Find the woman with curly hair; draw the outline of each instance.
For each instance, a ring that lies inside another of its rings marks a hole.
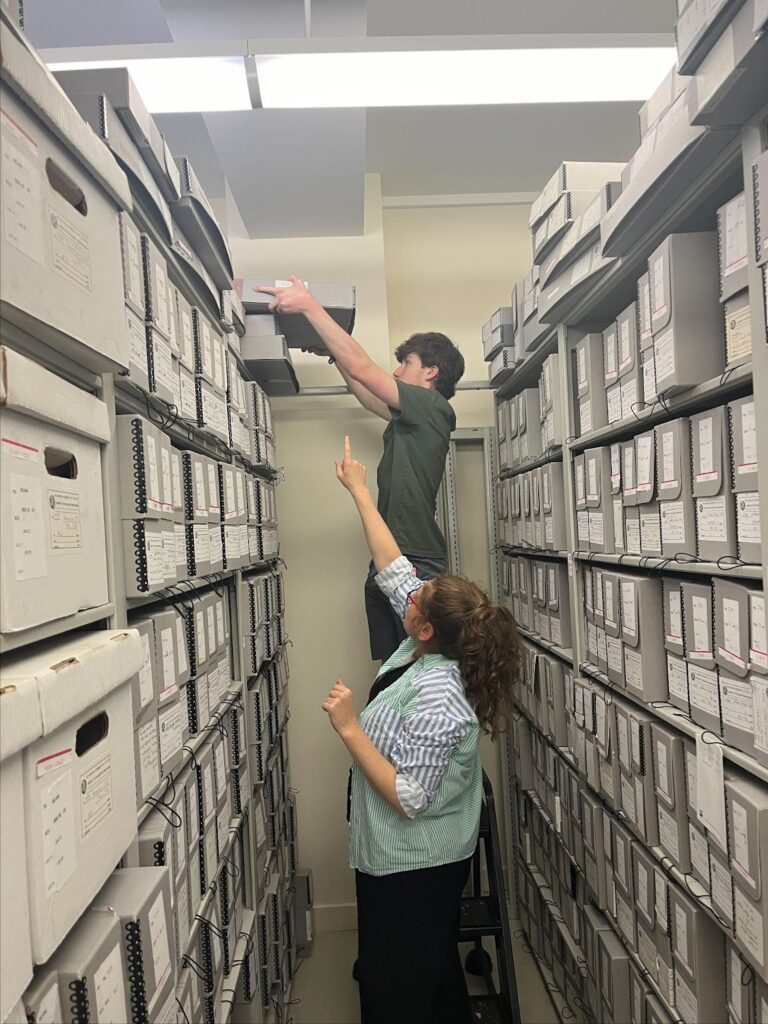
[[[460,902],[478,837],[482,796],[482,770],[478,746],[481,731],[494,737],[506,727],[514,687],[520,673],[520,655],[515,622],[509,609],[491,603],[479,587],[462,577],[447,574],[422,582],[400,551],[366,487],[366,468],[352,458],[350,442],[346,437],[343,462],[336,462],[336,475],[355,501],[377,573],[376,581],[403,622],[407,637],[378,673],[368,704],[358,720],[350,691],[339,679],[322,706],[352,757],[350,817],[350,862],[356,873],[358,928],[358,973],[363,1024],[471,1024],[470,1005],[457,945]]]

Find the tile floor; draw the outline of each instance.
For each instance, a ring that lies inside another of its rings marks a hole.
[[[292,989],[292,1003],[285,1017],[295,1024],[360,1024],[357,986],[350,973],[356,954],[357,933],[353,931],[317,933],[315,938],[311,954],[302,960]],[[530,955],[524,952],[520,940],[513,937],[515,965],[521,1012],[523,1024],[558,1024],[558,1018],[535,963]],[[469,977],[470,991],[483,992],[482,980]],[[513,936],[517,928],[513,921]]]

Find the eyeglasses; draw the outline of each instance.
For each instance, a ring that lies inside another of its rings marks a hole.
[[[420,607],[416,601],[414,595],[415,591],[413,592],[409,592],[406,597],[406,603],[411,605],[419,611],[420,611]]]

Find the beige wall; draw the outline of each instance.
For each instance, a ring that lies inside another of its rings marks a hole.
[[[298,791],[300,860],[313,871],[318,929],[354,927],[354,879],[347,865],[347,827],[344,816],[348,757],[319,707],[333,681],[340,676],[356,694],[358,710],[363,706],[375,669],[369,655],[362,591],[368,556],[353,506],[337,482],[332,468],[345,432],[352,435],[355,454],[370,467],[372,482],[380,453],[383,424],[348,397],[275,399],[278,459],[286,474],[278,492],[281,549],[287,564],[287,628],[292,641],[289,732],[292,784]],[[409,211],[382,211],[378,176],[367,176],[365,233],[362,237],[232,241],[237,276],[286,276],[292,272],[308,280],[356,284],[358,311],[355,335],[380,364],[392,365],[395,345],[414,330],[441,329],[460,344],[467,360],[467,379],[481,379],[487,375],[480,351],[480,327],[494,309],[508,300],[511,284],[526,271],[524,215],[515,208]],[[490,424],[492,406],[489,392],[458,396],[459,426]],[[298,354],[295,360],[302,385],[340,384],[338,372],[322,360]],[[473,565],[482,565],[481,545],[473,553]]]

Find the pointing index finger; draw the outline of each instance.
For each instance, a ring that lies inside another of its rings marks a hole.
[[[344,441],[344,456],[345,460],[351,460],[352,456],[351,449],[351,444],[349,435],[346,435]]]
[[[255,290],[259,292],[267,293],[275,295],[281,290],[273,286],[260,285],[262,286],[257,286]]]

